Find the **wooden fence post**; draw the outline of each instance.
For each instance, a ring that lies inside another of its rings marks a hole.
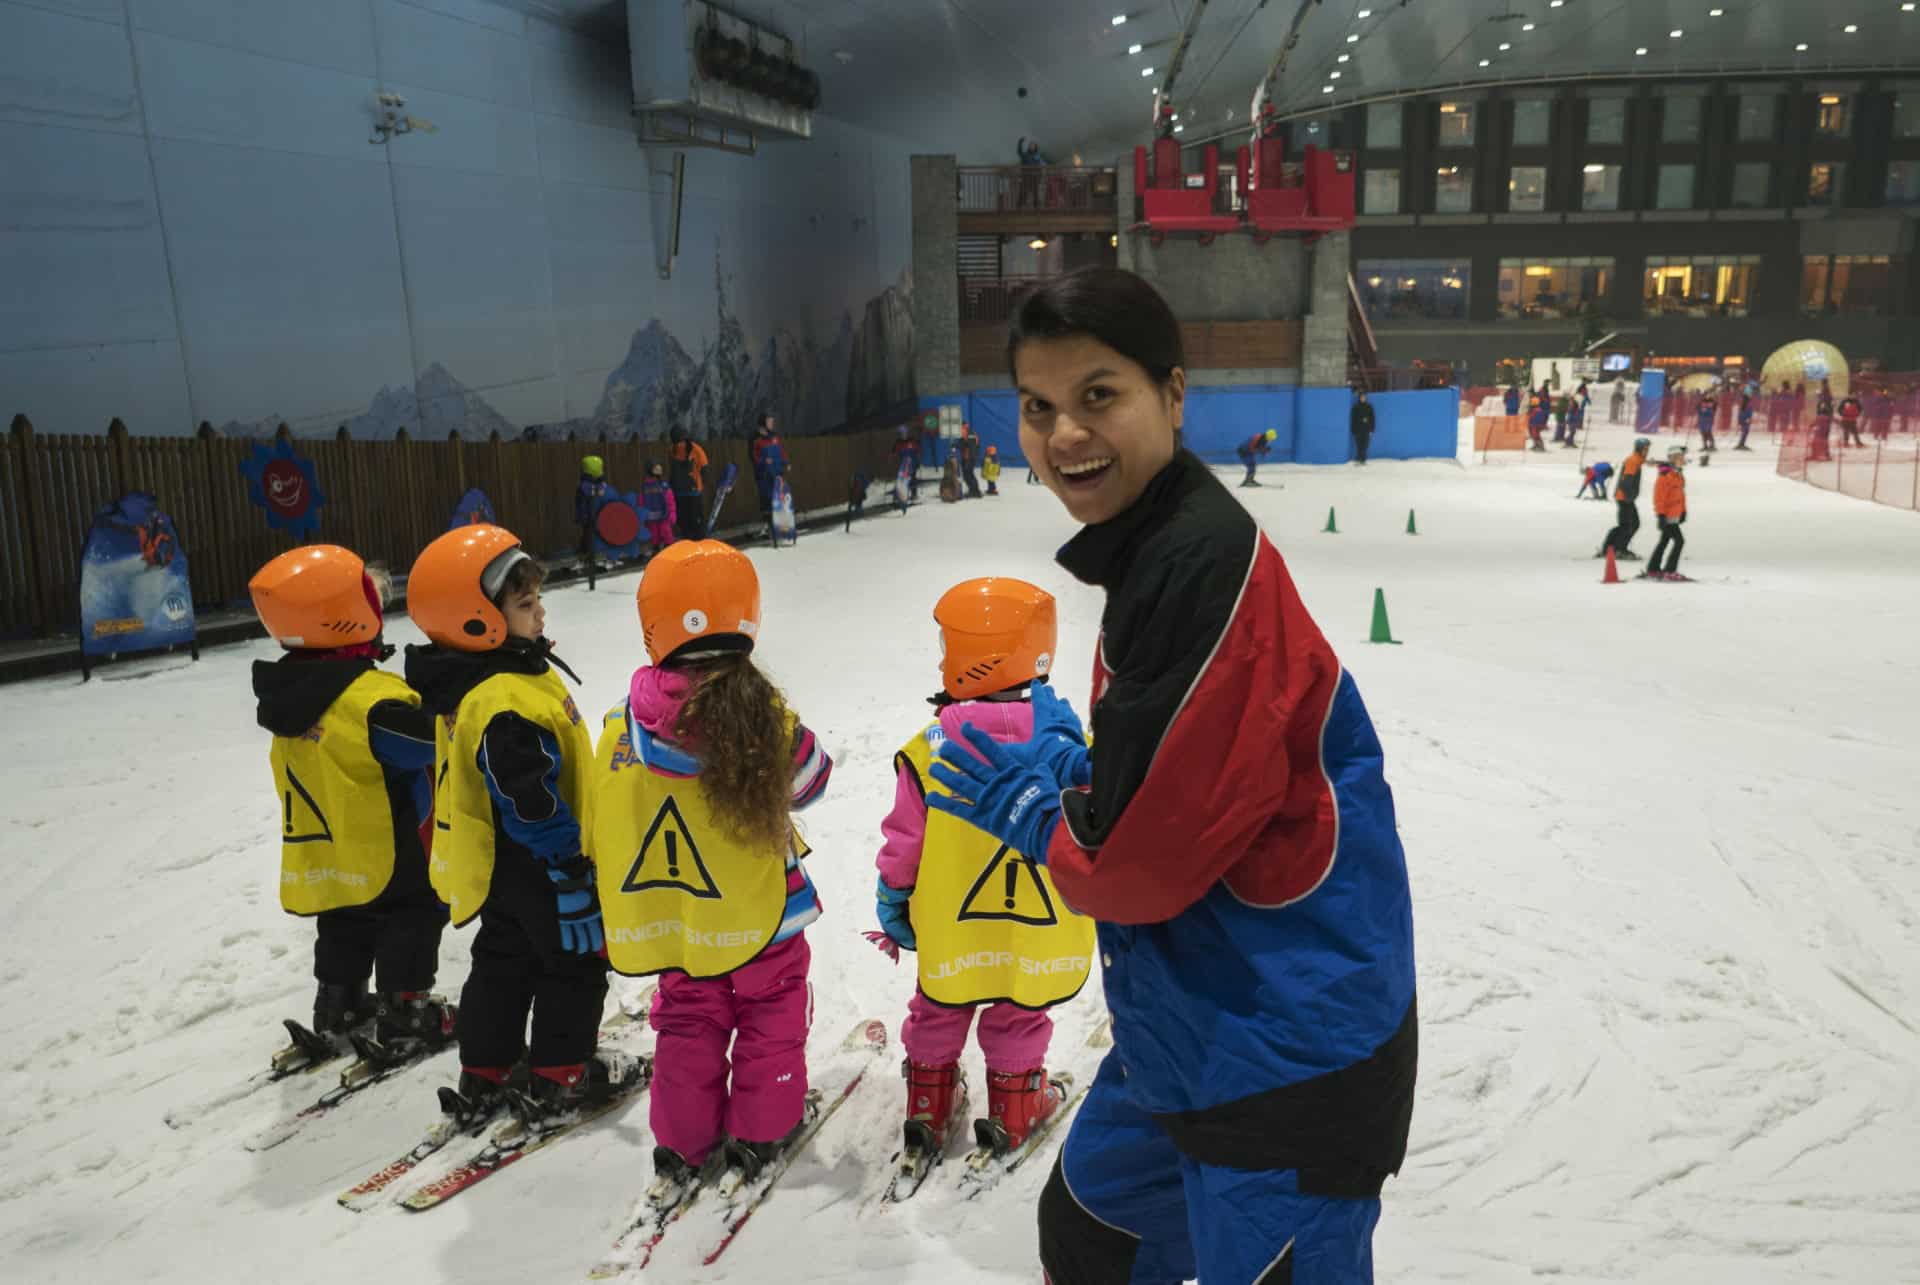
[[[44,549],[44,502],[40,492],[41,474],[33,426],[24,414],[16,414],[11,423],[11,431],[19,447],[21,487],[27,512],[23,532],[27,558],[26,573],[33,614],[33,625],[37,635],[44,636],[49,632],[49,615],[45,580],[46,560]]]
[[[128,430],[120,418],[114,417],[107,428],[110,450],[111,474],[115,500],[127,493],[128,487],[127,457],[128,453]]]

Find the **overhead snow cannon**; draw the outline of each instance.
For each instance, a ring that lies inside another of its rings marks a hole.
[[[629,54],[635,115],[642,144],[678,147],[707,146],[752,154],[761,135],[801,139],[811,136],[811,115],[822,101],[822,77],[802,63],[798,42],[781,31],[698,0],[627,0]]]

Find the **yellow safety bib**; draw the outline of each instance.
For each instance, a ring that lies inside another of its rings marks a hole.
[[[269,756],[280,805],[282,838],[281,901],[286,912],[306,916],[368,903],[380,895],[392,878],[396,857],[396,827],[384,770],[372,752],[368,719],[374,704],[392,700],[418,707],[421,698],[398,676],[372,669],[356,678],[305,733],[297,737],[274,736]]]
[[[697,979],[725,975],[747,964],[771,945],[786,913],[788,853],[752,848],[733,839],[717,822],[697,778],[679,779],[651,772],[629,738],[625,702],[606,714],[596,754],[596,810],[592,844],[609,961],[622,975],[643,976],[678,969]],[[791,838],[792,852],[803,857],[807,851],[796,830]]]
[[[1035,1010],[1063,1002],[1077,994],[1089,976],[1095,945],[1095,921],[1072,910],[1056,891],[1046,867],[1013,850],[993,836],[946,813],[929,808],[919,875],[908,909],[916,938],[921,991],[937,1003],[959,1006],[1002,1000]],[[897,753],[894,764],[910,763],[926,793],[949,794],[927,770],[946,737],[936,720]]]
[[[438,897],[449,906],[454,927],[465,925],[478,913],[489,891],[496,853],[493,800],[479,766],[480,741],[488,724],[500,713],[514,712],[552,735],[559,746],[561,761],[558,784],[561,800],[578,822],[584,842],[591,825],[588,777],[593,745],[577,707],[554,669],[540,674],[502,673],[488,677],[466,693],[451,719],[444,715],[436,720],[435,839],[428,873]]]

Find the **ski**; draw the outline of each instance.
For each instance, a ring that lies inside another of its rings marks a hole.
[[[352,1212],[362,1212],[378,1203],[382,1194],[428,1159],[461,1136],[477,1137],[495,1117],[488,1116],[471,1129],[461,1130],[444,1118],[430,1125],[419,1142],[336,1197],[336,1203]],[[644,1022],[653,987],[648,987],[635,1004],[637,1011],[619,1010],[603,1022],[598,1035],[601,1043],[617,1042],[625,1027]]]
[[[886,1023],[875,1018],[856,1025],[839,1047],[842,1054],[861,1052],[875,1055],[858,1067],[830,1099],[817,1089],[809,1090],[809,1101],[817,1105],[817,1111],[785,1148],[760,1174],[748,1181],[739,1169],[729,1169],[715,1184],[716,1192],[726,1203],[721,1212],[725,1225],[717,1242],[700,1259],[703,1266],[715,1264],[770,1195],[798,1155],[807,1148],[834,1114],[850,1099],[888,1044]]]
[[[349,1037],[357,1058],[340,1073],[340,1082],[311,1103],[250,1138],[243,1144],[246,1150],[256,1152],[268,1150],[292,1138],[311,1122],[341,1105],[353,1096],[423,1062],[451,1046],[451,1029],[440,1043],[399,1050],[389,1048],[371,1037],[356,1033]]]
[[[1066,1094],[1060,1104],[1048,1118],[1031,1131],[1021,1146],[1003,1154],[984,1141],[983,1121],[976,1123],[976,1136],[983,1140],[966,1158],[959,1180],[964,1200],[973,1201],[994,1188],[1002,1178],[1018,1169],[1037,1152],[1041,1144],[1069,1118],[1085,1096],[1090,1085],[1076,1088],[1072,1074],[1061,1073],[1050,1078],[1063,1086]],[[1083,1043],[1088,1050],[1111,1048],[1111,1018],[1105,1018],[1092,1029]]]
[[[412,1190],[397,1202],[414,1213],[435,1208],[509,1166],[633,1101],[650,1086],[652,1075],[652,1059],[643,1057],[631,1081],[621,1085],[604,1100],[582,1107],[574,1118],[545,1132],[533,1133],[520,1119],[509,1120],[496,1128],[481,1149],[445,1174]]]
[[[682,1190],[671,1205],[656,1205],[643,1197],[612,1245],[609,1254],[589,1270],[589,1279],[606,1280],[646,1269],[671,1227],[685,1218],[711,1189],[717,1189],[726,1176],[710,1178],[704,1173]],[[809,1090],[807,1110],[813,1113],[789,1147],[753,1185],[732,1191],[730,1203],[720,1214],[725,1221],[724,1238],[704,1261],[710,1263],[719,1257],[799,1151],[816,1135],[823,1124],[854,1092],[869,1068],[864,1063],[828,1104],[817,1089]],[[886,1025],[877,1019],[859,1021],[838,1046],[842,1054],[865,1051],[877,1054],[885,1050],[887,1039]]]
[[[721,511],[734,485],[737,475],[737,465],[728,464],[716,489],[704,525],[703,538],[712,538]]]
[[[895,1172],[882,1198],[883,1205],[904,1202],[916,1194],[931,1174],[946,1158],[945,1149],[932,1147],[927,1126],[910,1120],[905,1126],[906,1139],[901,1150],[894,1155]],[[967,1084],[962,1077],[948,1124],[949,1141],[955,1129],[965,1121],[969,1102]]]
[[[168,1111],[163,1118],[169,1128],[180,1129],[215,1111],[247,1098],[271,1085],[293,1077],[317,1072],[344,1054],[325,1037],[316,1034],[292,1019],[282,1019],[291,1041],[271,1056],[268,1068],[233,1086],[229,1086],[195,1102]]]

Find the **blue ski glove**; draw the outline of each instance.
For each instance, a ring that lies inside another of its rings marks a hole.
[[[1019,853],[1043,865],[1052,833],[1060,820],[1060,784],[1052,766],[1032,754],[1033,742],[1003,745],[982,729],[966,723],[961,731],[985,763],[949,740],[942,745],[939,760],[930,766],[931,775],[952,794],[928,794],[926,803],[997,837]]]
[[[914,951],[917,945],[909,914],[909,902],[914,888],[896,889],[888,885],[881,878],[876,885],[876,913],[885,935],[901,948]]]
[[[549,867],[546,874],[556,890],[556,906],[563,949],[573,954],[588,955],[600,953],[605,946],[602,918],[595,890],[593,866],[584,856],[577,855],[566,862]]]
[[[1036,683],[1030,688],[1034,723],[1031,740],[1036,756],[1051,766],[1056,781],[1061,788],[1085,788],[1091,786],[1092,774],[1090,757],[1083,724],[1071,705],[1047,684]]]

